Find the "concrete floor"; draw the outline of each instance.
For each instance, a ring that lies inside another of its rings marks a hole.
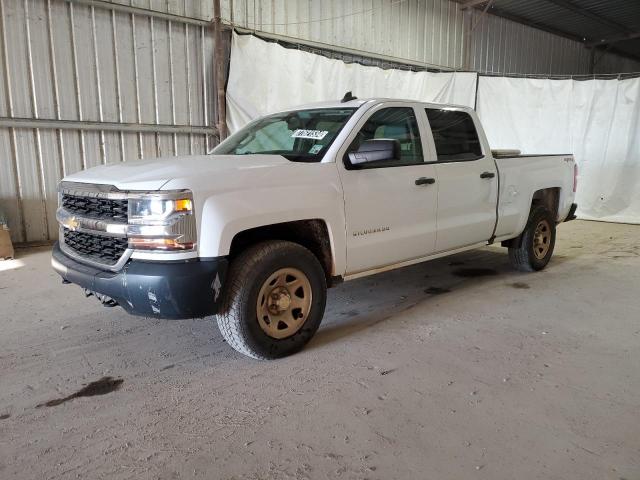
[[[300,354],[275,362],[256,362],[230,350],[210,320],[164,321],[130,317],[117,308],[105,309],[72,285],[62,285],[50,268],[48,249],[18,250],[19,261],[0,263],[0,479],[55,479],[62,478],[351,479],[640,479],[640,227],[576,221],[560,227],[556,255],[547,270],[532,275],[512,272],[504,249],[492,247],[344,284],[332,291],[324,324],[311,344]],[[75,398],[52,407],[38,405],[73,393],[105,375],[124,380],[120,389],[102,396]]]

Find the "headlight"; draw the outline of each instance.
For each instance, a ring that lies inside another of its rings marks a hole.
[[[141,198],[139,199],[131,199],[129,202],[129,222],[133,224],[159,225],[166,224],[172,215],[189,214],[193,211],[193,204],[190,198],[169,199],[157,198]]]
[[[196,234],[195,219],[193,213],[193,202],[191,192],[185,191],[177,191],[130,198],[128,208],[128,227],[129,247],[135,249],[171,251],[180,250],[193,250],[196,246]]]

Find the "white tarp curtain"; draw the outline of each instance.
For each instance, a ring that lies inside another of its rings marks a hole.
[[[492,148],[516,148],[527,154],[550,153],[573,153],[579,166],[577,201],[579,218],[640,224],[640,78],[621,80],[559,80],[492,77],[480,77],[478,89],[478,111]]]
[[[578,213],[581,218],[640,224],[640,79],[583,81],[494,77],[480,77],[478,84],[478,111],[492,148],[516,148],[527,154],[573,153],[579,166]],[[227,93],[227,123],[230,131],[234,132],[256,117],[276,111],[312,102],[339,99],[348,91],[361,98],[372,97],[402,98],[474,106],[477,74],[473,73],[438,73],[389,70],[346,63],[310,53],[286,48],[250,35],[233,34],[230,69]]]
[[[359,98],[378,97],[399,98],[474,106],[477,75],[473,73],[437,73],[384,69],[353,64],[298,50],[285,48],[275,43],[264,41],[252,35],[240,35],[233,33],[230,68],[227,92],[227,124],[230,132],[234,132],[256,117],[308,103],[341,99],[348,90]]]

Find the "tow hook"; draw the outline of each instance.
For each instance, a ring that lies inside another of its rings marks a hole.
[[[84,289],[85,296],[88,297],[93,296],[105,307],[110,307],[108,308],[114,307],[119,305],[117,301],[110,297],[87,289]]]

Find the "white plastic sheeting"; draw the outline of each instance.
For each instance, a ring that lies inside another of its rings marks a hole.
[[[621,80],[588,80],[584,81],[493,77],[480,77],[478,89],[478,111],[492,148],[516,148],[527,154],[556,153],[573,153],[579,166],[577,200],[579,218],[628,223],[640,223],[640,78]]]
[[[340,100],[348,90],[360,98],[377,97],[400,98],[474,106],[477,73],[438,73],[405,71],[363,66],[355,63],[351,64],[310,53],[283,47],[275,43],[266,42],[252,35],[233,34],[230,69],[227,92],[227,123],[230,131],[234,132],[256,117],[269,113],[317,101]]]
[[[478,83],[478,111],[492,148],[516,148],[527,154],[573,153],[579,166],[578,213],[581,218],[640,224],[640,79],[612,80],[554,80],[482,76]],[[464,72],[438,73],[389,70],[352,64],[266,42],[254,36],[234,34],[227,94],[227,124],[232,133],[258,116],[311,102],[340,99],[347,90],[361,98],[374,97],[402,98],[474,106],[477,74]]]

